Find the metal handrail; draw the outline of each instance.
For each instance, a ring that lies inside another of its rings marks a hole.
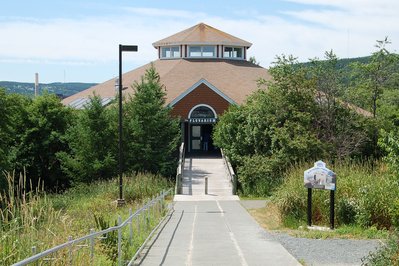
[[[223,151],[223,149],[219,149],[221,150],[222,157],[224,161],[227,171],[228,174],[230,178],[230,180],[232,184],[232,194],[235,195],[237,194],[237,177],[232,166],[228,157]]]
[[[179,149],[179,158],[178,165],[176,173],[176,179],[175,190],[175,194],[181,194],[182,179],[183,175],[185,159],[185,147],[184,142],[182,142]]]
[[[172,189],[167,190],[167,191],[160,193],[160,195],[148,202],[142,207],[132,214],[131,213],[131,208],[129,211],[130,215],[126,220],[122,222],[120,216],[118,216],[118,225],[96,232],[92,228],[90,234],[81,237],[76,239],[72,239],[64,243],[51,248],[27,258],[12,265],[17,266],[25,265],[29,264],[56,252],[67,247],[71,247],[86,240],[91,240],[91,246],[94,245],[94,239],[110,232],[118,230],[118,264],[120,265],[122,264],[121,249],[121,229],[127,226],[132,224],[132,219],[137,217],[143,212],[149,209],[159,201],[163,202],[166,196],[171,193]],[[36,250],[33,247],[32,250]],[[92,247],[92,253],[93,251],[93,246]],[[90,255],[93,257],[93,254]]]

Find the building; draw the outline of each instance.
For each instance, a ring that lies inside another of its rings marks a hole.
[[[210,151],[214,149],[211,136],[212,129],[221,114],[232,104],[242,104],[249,95],[257,90],[257,81],[261,78],[268,80],[272,79],[266,69],[247,61],[247,51],[252,44],[203,23],[201,23],[152,44],[158,53],[158,59],[152,63],[156,69],[160,76],[161,83],[165,84],[166,92],[166,103],[172,107],[172,114],[180,118],[185,143],[189,153]],[[94,92],[101,97],[105,104],[116,96],[115,86],[116,78],[115,78],[64,99],[62,103],[75,107],[81,107]],[[130,85],[141,79],[151,63],[123,74],[123,79],[124,94],[130,94],[134,92]]]

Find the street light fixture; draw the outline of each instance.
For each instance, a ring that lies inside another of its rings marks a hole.
[[[119,86],[118,84],[119,92],[119,199],[117,200],[117,204],[118,206],[122,206],[125,204],[125,200],[123,198],[123,182],[122,178],[123,168],[123,158],[122,147],[123,149],[122,139],[123,135],[122,134],[122,93],[123,88],[122,81],[122,52],[137,52],[138,50],[138,46],[136,45],[123,45],[119,44]]]

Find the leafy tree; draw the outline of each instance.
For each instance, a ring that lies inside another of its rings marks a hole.
[[[270,71],[273,77],[273,82],[260,81],[260,86],[267,85],[267,90],[260,90],[251,96],[243,106],[230,108],[228,112],[223,115],[215,128],[214,137],[215,144],[225,149],[226,154],[231,157],[233,162],[237,165],[242,190],[247,194],[260,195],[267,195],[279,182],[284,169],[289,165],[297,161],[320,157],[323,151],[322,146],[313,129],[313,115],[316,111],[316,105],[313,80],[309,79],[305,68],[298,65],[295,58],[282,56],[277,58],[275,65]]]
[[[176,153],[180,135],[179,120],[171,117],[170,108],[165,106],[165,88],[160,82],[160,77],[152,65],[146,72],[141,81],[133,84],[133,88],[136,93],[125,103],[124,126],[125,130],[124,139],[127,153],[125,155],[126,170],[135,171],[148,171],[154,173],[159,173],[166,176],[174,175],[177,164],[177,158]]]
[[[17,94],[6,94],[4,89],[0,89],[0,112],[2,117],[0,120],[0,187],[5,189],[5,178],[4,171],[11,171],[15,169],[16,155],[17,149],[16,149],[18,137],[25,129],[24,127],[23,120],[27,115],[27,108],[31,102],[30,98]]]
[[[63,171],[75,182],[83,182],[88,183],[95,180],[102,179],[108,179],[112,177],[116,174],[117,167],[116,150],[117,131],[112,121],[116,120],[116,116],[112,116],[111,110],[102,105],[100,96],[94,95],[91,99],[89,104],[85,106],[85,109],[77,113],[76,123],[68,129],[65,138],[70,148],[70,152],[60,152],[57,157],[60,158]]]
[[[0,88],[0,112],[2,117],[0,120],[0,174],[3,175],[3,171],[7,169],[9,164],[7,154],[9,145],[12,139],[11,116],[11,111],[9,107],[8,99],[4,89]]]
[[[399,127],[395,130],[390,131],[392,132],[387,132],[383,130],[381,130],[381,136],[379,140],[379,144],[381,148],[385,150],[386,154],[387,155],[383,158],[388,164],[390,168],[393,172],[398,178],[399,180]]]
[[[383,97],[385,92],[392,91],[398,92],[397,86],[399,81],[398,67],[399,59],[398,55],[388,51],[386,47],[390,42],[387,37],[384,40],[378,41],[376,45],[377,51],[373,53],[369,62],[365,63],[356,63],[353,65],[354,75],[353,83],[354,88],[348,92],[347,97],[354,102],[364,108],[371,111],[374,119],[373,148],[373,152],[374,156],[378,156],[377,142],[378,140],[378,130],[385,122],[376,118],[385,116],[382,112],[380,115],[380,107],[384,106]]]
[[[314,59],[310,61],[309,77],[314,80],[316,94],[317,110],[314,114],[314,124],[317,136],[326,146],[327,152],[332,159],[336,157],[341,158],[354,154],[363,148],[368,142],[368,136],[364,128],[366,118],[355,111],[359,111],[356,107],[347,103],[342,100],[344,89],[345,80],[344,69],[339,66],[339,60],[332,50],[325,53],[325,60]]]
[[[67,145],[63,140],[66,131],[71,121],[71,110],[63,105],[55,95],[45,94],[34,99],[26,109],[27,116],[23,119],[22,124],[24,128],[17,140],[16,149],[16,161],[15,166],[18,171],[26,170],[28,178],[32,179],[32,184],[37,184],[38,179],[42,180],[47,188],[52,189],[61,189],[69,184],[69,182],[61,171],[60,162],[55,154],[68,149]]]
[[[251,56],[248,61],[254,64],[259,66],[260,64],[260,62],[256,60],[255,56]]]

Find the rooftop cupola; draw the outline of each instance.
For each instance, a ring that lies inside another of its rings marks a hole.
[[[160,59],[178,59],[182,58],[199,59],[207,58],[240,60],[246,60],[246,51],[252,44],[246,41],[219,30],[203,23],[198,24],[154,43],[152,44],[158,51],[158,55]]]

